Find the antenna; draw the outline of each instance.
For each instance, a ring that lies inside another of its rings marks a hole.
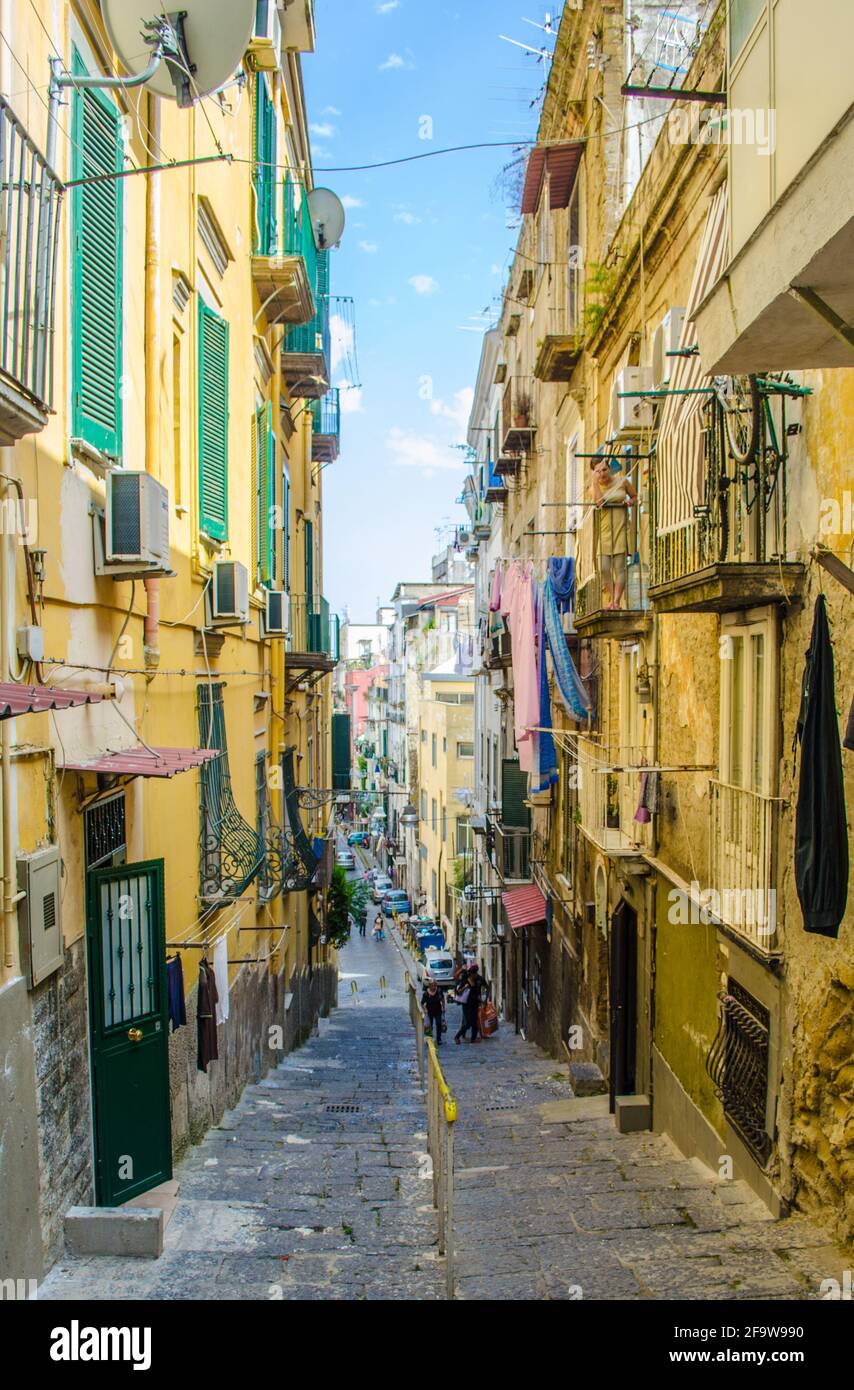
[[[176,41],[172,51],[168,46],[163,60],[145,83],[155,94],[176,100],[183,108],[223,86],[241,63],[253,33],[256,13],[255,0],[179,0],[180,8],[168,13],[162,0],[101,0],[101,8],[106,29],[123,66],[132,77],[139,77],[146,69],[150,56],[144,35],[156,24],[168,23]]]
[[[312,189],[307,198],[316,244],[321,249],[339,244],[344,229],[346,217],[343,205],[337,195],[329,189],[320,187]]]

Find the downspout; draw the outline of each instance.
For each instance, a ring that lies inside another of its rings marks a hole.
[[[159,375],[161,351],[160,270],[161,231],[161,186],[158,172],[150,172],[146,177],[145,316],[145,421],[146,471],[160,481]],[[160,577],[144,578],[147,606],[144,622],[144,663],[147,681],[152,680],[160,663],[159,632],[160,608]],[[156,94],[148,92],[148,123],[155,150],[160,148],[161,120],[160,104]]]
[[[0,791],[2,795],[3,923],[3,964],[8,971],[15,965],[14,936],[16,921],[15,903],[16,897],[13,885],[14,857],[14,845],[11,788],[11,719],[0,720]],[[4,526],[0,530],[0,681],[8,682],[10,678],[10,667],[8,647],[10,627],[7,609],[10,602],[14,604],[14,581],[10,589],[8,569],[10,536],[8,527]],[[0,487],[4,496],[8,485],[4,481]]]

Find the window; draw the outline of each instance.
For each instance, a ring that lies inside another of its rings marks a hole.
[[[183,438],[182,421],[183,399],[181,338],[176,332],[173,337],[172,372],[173,444],[173,504],[177,509],[183,505]]]
[[[437,765],[437,736],[434,732],[431,737],[431,757],[432,765],[435,769]]]
[[[462,740],[457,740],[456,749],[457,758],[469,759],[474,757],[474,742]]]
[[[742,50],[758,18],[766,10],[766,0],[730,0],[729,11],[730,45],[730,61],[734,60]]]
[[[276,527],[275,464],[276,446],[271,402],[263,402],[255,410],[252,429],[252,493],[253,497],[252,532],[253,573],[256,585],[270,584],[276,577]]]
[[[468,818],[462,817],[458,817],[456,821],[455,838],[456,836],[456,851],[457,855],[462,855],[468,852],[470,847],[470,826]]]
[[[111,179],[73,189],[72,332],[72,433],[106,455],[120,459],[122,444],[121,368],[123,332],[122,308],[124,291],[122,268],[123,180]],[[120,112],[104,92],[93,89],[77,89],[74,94],[72,119],[73,175],[75,179],[122,171],[123,165]],[[72,71],[79,76],[87,72],[77,49],[73,50]]]
[[[443,754],[447,754],[447,738],[443,736],[442,744],[442,748]]]
[[[253,134],[255,213],[255,244],[258,255],[275,256],[277,249],[276,168],[276,127],[275,110],[271,97],[266,75],[259,72],[256,77]]]
[[[735,615],[721,620],[721,781],[766,796],[774,795],[773,749],[774,737],[774,711],[776,707],[776,635],[773,617],[758,616],[746,623]]]
[[[423,823],[426,823],[427,817],[427,796],[425,791],[421,791],[421,819]]]
[[[227,322],[212,310],[199,298],[198,313],[199,363],[199,528],[214,540],[224,540],[228,535],[228,399],[229,327]]]
[[[581,243],[582,233],[582,176],[579,170],[568,206],[567,229],[567,245],[566,292],[567,296],[566,331],[574,334],[580,330],[583,305],[583,275],[584,257]]]
[[[437,874],[435,870],[431,870],[431,880],[432,900],[434,908],[438,908],[438,885]]]
[[[126,825],[124,792],[117,796],[101,801],[86,809],[84,820],[85,866],[87,871],[95,868],[116,866],[126,862]]]
[[[421,744],[426,746],[427,738],[427,730],[422,728],[421,733]]]
[[[437,803],[435,798],[431,798],[431,827],[434,833],[437,831],[437,825],[438,821],[437,814]]]
[[[282,485],[281,520],[282,536],[281,540],[282,552],[282,585],[285,590],[289,592],[291,579],[290,528],[290,483],[287,458],[282,451]]]

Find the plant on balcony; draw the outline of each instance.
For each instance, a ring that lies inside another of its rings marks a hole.
[[[520,392],[516,397],[514,403],[514,427],[518,429],[527,428],[529,424],[531,408],[531,403],[530,398],[525,392]]]
[[[583,319],[585,333],[590,336],[595,335],[604,320],[608,305],[612,297],[616,281],[616,271],[603,263],[589,261],[584,286],[584,299],[585,303]]]

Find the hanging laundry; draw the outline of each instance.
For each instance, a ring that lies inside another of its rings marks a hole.
[[[169,1022],[172,1031],[187,1024],[182,964],[181,957],[178,955],[171,959],[167,959],[166,969],[167,975],[167,993]]]
[[[206,1073],[209,1062],[218,1058],[216,1023],[217,989],[213,966],[204,958],[201,963],[199,973],[197,1004],[197,1023],[198,1037],[197,1068]]]
[[[502,577],[501,564],[497,561],[493,577],[489,606],[490,612],[499,612],[501,605]]]
[[[558,609],[561,614],[571,611],[574,607],[575,599],[575,559],[568,557],[551,557],[548,562],[547,577],[551,582]]]
[[[585,719],[591,707],[589,696],[572,660],[562,628],[557,602],[551,578],[547,577],[544,585],[543,596],[545,631],[552,657],[553,668],[558,689],[567,712],[574,720],[581,721]]]
[[[642,824],[649,823],[652,819],[652,815],[659,811],[659,773],[655,771],[645,771],[640,774],[639,802],[634,817],[635,821]]]
[[[534,736],[534,762],[531,789],[533,794],[548,792],[553,784],[558,781],[557,761],[553,736],[551,732],[552,722],[546,655],[543,596],[539,586],[535,584],[535,614],[540,705],[539,722],[540,728]]]
[[[537,726],[539,719],[538,671],[536,661],[533,604],[532,569],[530,562],[523,568],[519,561],[514,561],[504,578],[502,587],[501,612],[507,618],[510,631],[514,694],[514,730],[521,771],[531,772],[533,763],[533,752],[530,731]]]
[[[823,593],[816,600],[811,640],[806,659],[796,735],[802,751],[795,828],[795,871],[796,885],[806,931],[836,938],[846,905],[848,889],[849,853],[841,752],[835,700],[833,654]]]
[[[226,1021],[229,1017],[228,943],[226,935],[216,942],[214,949],[214,969],[218,998],[216,1016],[217,1025]]]

